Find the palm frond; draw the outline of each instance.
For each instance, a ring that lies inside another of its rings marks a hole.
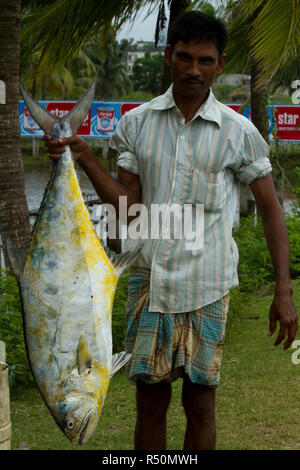
[[[250,23],[248,17],[237,8],[230,10],[230,15],[227,19],[228,24],[227,28],[228,32],[228,43],[225,51],[227,56],[224,71],[224,73],[240,73],[249,71],[250,67],[249,40],[249,35]]]
[[[243,10],[247,16],[254,15],[250,37],[252,55],[254,59],[259,65],[261,71],[260,76],[261,81],[272,78],[275,75],[276,71],[297,55],[297,48],[300,44],[300,0],[276,0],[276,2],[269,0],[254,0],[251,2],[244,1]]]
[[[24,18],[22,28],[21,40],[23,57],[29,57],[34,51],[42,49],[41,62],[57,62],[64,63],[65,59],[71,55],[74,51],[86,44],[89,39],[104,31],[120,28],[128,18],[134,19],[144,5],[152,6],[156,3],[155,0],[91,0],[87,1],[77,0],[57,0],[53,2],[48,1],[46,5],[38,8]]]

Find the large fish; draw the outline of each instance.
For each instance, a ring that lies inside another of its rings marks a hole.
[[[95,231],[82,197],[69,146],[66,151],[54,165],[50,179],[43,198],[37,220],[34,227],[30,247],[26,253],[17,252],[11,242],[9,250],[14,269],[18,276],[22,302],[25,339],[29,361],[38,387],[58,426],[70,440],[82,444],[86,442],[96,428],[104,403],[111,376],[131,357],[123,352],[112,357],[111,313],[118,277],[134,260],[139,253],[139,249],[119,255],[109,253],[100,242]],[[55,138],[69,136],[76,133],[88,112],[94,95],[95,80],[89,89],[68,115],[61,119],[52,115],[35,101],[21,85],[21,90],[26,104],[33,118],[44,132]]]

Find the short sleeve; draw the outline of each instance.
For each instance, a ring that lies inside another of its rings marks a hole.
[[[248,127],[245,131],[243,140],[238,157],[238,161],[237,176],[240,181],[246,184],[249,184],[256,179],[258,179],[268,175],[273,170],[268,156],[270,150],[268,145],[254,125],[250,122]]]
[[[110,141],[110,146],[117,151],[119,155],[117,159],[117,165],[122,168],[131,173],[135,174],[139,174],[138,163],[134,150],[135,135],[136,133],[134,127],[134,120],[129,120],[127,114],[125,114],[118,123],[115,131]]]

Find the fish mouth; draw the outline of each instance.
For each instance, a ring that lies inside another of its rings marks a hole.
[[[79,444],[82,445],[84,440],[84,438],[86,434],[91,417],[91,414],[90,414],[87,419],[85,424],[84,425],[79,437]]]

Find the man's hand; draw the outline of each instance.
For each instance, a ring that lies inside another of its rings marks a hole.
[[[74,160],[80,164],[84,162],[88,158],[94,155],[92,151],[85,141],[85,140],[77,135],[72,136],[67,138],[59,139],[56,141],[51,139],[49,135],[45,134],[44,136],[45,144],[49,151],[49,156],[51,160],[58,160],[60,157],[66,150],[65,146],[69,144]]]
[[[269,317],[270,321],[269,326],[269,336],[273,335],[276,329],[276,322],[279,321],[280,327],[278,335],[274,344],[274,347],[278,345],[288,336],[284,344],[284,350],[288,349],[291,345],[295,338],[298,327],[298,318],[297,314],[292,298],[291,294],[287,293],[281,294],[275,294],[273,301],[270,308]]]

